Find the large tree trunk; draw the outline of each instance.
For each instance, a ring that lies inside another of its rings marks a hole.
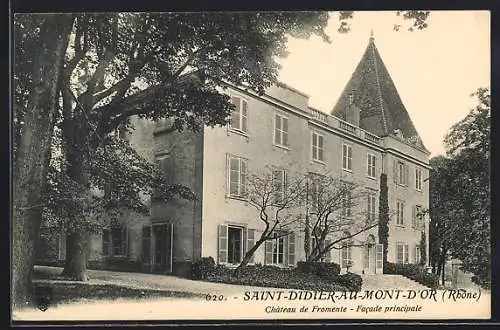
[[[84,281],[88,280],[87,271],[87,258],[85,254],[85,247],[87,243],[88,237],[86,230],[82,225],[85,217],[84,211],[80,209],[74,209],[68,212],[68,220],[69,226],[66,237],[66,260],[64,269],[62,274],[76,281]],[[79,127],[77,120],[72,120],[76,125],[70,125],[72,128],[70,132],[66,132],[67,136],[71,136],[71,138],[67,138],[68,144],[66,151],[67,169],[68,176],[81,186],[81,193],[78,198],[86,199],[88,194],[88,185],[87,158],[87,153],[84,149],[86,144],[80,138],[87,136],[85,130]]]
[[[85,233],[78,231],[74,231],[76,232],[69,233],[66,238],[67,242],[66,259],[65,267],[62,274],[69,277],[74,280],[79,281],[88,281],[87,267],[85,251],[86,237]]]
[[[87,139],[89,135],[83,118],[77,116],[71,119],[65,118],[63,125],[63,134],[65,142],[65,149],[67,165],[66,172],[70,178],[81,186],[80,195],[76,197],[84,200],[88,199],[89,187],[88,160],[88,151]],[[69,277],[74,280],[79,281],[84,281],[88,280],[87,271],[87,257],[85,254],[85,249],[88,239],[85,226],[83,226],[85,214],[81,208],[76,208],[68,211],[68,227],[66,239],[66,260],[62,275]]]
[[[33,88],[21,131],[18,145],[16,149],[13,182],[13,224],[12,277],[12,303],[15,309],[26,305],[31,299],[31,279],[34,261],[34,249],[41,225],[42,201],[42,195],[45,188],[50,158],[51,139],[54,126],[57,103],[58,82],[73,20],[73,16],[69,14],[48,15],[41,27],[39,52],[34,55],[35,62],[33,69]]]

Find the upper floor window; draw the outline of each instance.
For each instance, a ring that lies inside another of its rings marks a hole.
[[[286,191],[287,185],[287,171],[285,170],[274,170],[273,173],[273,182],[275,187],[274,190],[275,200],[278,202],[283,201],[285,198]]]
[[[232,103],[236,106],[231,115],[230,126],[231,129],[247,133],[247,119],[248,115],[247,110],[247,101],[241,98],[236,96],[232,96]]]
[[[376,157],[374,154],[370,154],[370,152],[367,156],[367,173],[369,177],[375,178],[376,176]]]
[[[422,191],[422,170],[419,168],[415,168],[415,186],[416,190]]]
[[[422,212],[422,206],[420,205],[415,205],[413,209],[412,225],[414,228],[419,229],[422,227],[422,217],[423,219]]]
[[[315,132],[312,132],[312,156],[313,160],[320,161],[324,161],[324,136]]]
[[[393,165],[393,178],[395,183],[402,185],[407,185],[408,183],[408,179],[409,173],[408,166],[405,162],[397,160],[394,160]]]
[[[276,113],[278,114],[275,114],[275,122],[274,139],[274,143],[277,145],[281,146],[288,147],[288,118],[281,114]]]
[[[243,158],[234,156],[228,156],[228,164],[229,174],[228,178],[229,184],[229,195],[235,197],[245,197],[246,193],[246,186],[247,164],[247,160]]]
[[[396,213],[397,211],[396,218],[396,224],[399,225],[404,225],[404,202],[400,200],[399,199],[396,203]]]
[[[351,192],[350,190],[346,190],[342,195],[342,212],[344,217],[351,217],[352,215],[352,197]]]
[[[342,168],[345,170],[352,171],[352,146],[345,144],[343,144],[342,159],[343,163]]]

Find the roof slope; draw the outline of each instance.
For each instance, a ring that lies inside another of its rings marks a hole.
[[[365,52],[362,58],[344,89],[339,99],[331,112],[331,114],[344,120],[346,119],[346,112],[348,104],[352,101],[355,105],[361,109],[360,118],[360,127],[370,132],[379,136],[393,135],[395,130],[399,129],[405,140],[409,140],[420,147],[425,148],[396,89],[395,85],[375,45],[373,36],[371,37]]]

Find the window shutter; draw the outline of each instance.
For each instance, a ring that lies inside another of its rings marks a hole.
[[[247,102],[244,100],[242,100],[241,118],[242,121],[241,126],[242,126],[241,129],[242,131],[247,132]]]
[[[121,252],[122,252],[121,254],[128,257],[128,228],[127,226],[123,226],[121,232]]]
[[[371,158],[370,154],[367,154],[367,174],[370,175],[371,175],[370,164],[371,166]]]
[[[268,265],[272,264],[273,258],[273,241],[271,240],[267,240],[265,243],[265,258],[264,262],[267,266]]]
[[[150,265],[152,264],[151,255],[151,235],[152,227],[149,225],[145,225],[142,230],[142,261],[144,265]]]
[[[407,264],[409,263],[409,251],[408,246],[406,243],[404,246],[405,251],[404,249],[404,263]]]
[[[246,231],[247,233],[246,238],[247,236],[246,250],[247,252],[254,246],[255,242],[255,229],[248,229],[248,227]],[[249,261],[249,263],[253,263],[254,261],[254,255],[252,255]]]
[[[288,265],[295,266],[295,235],[292,231],[288,236]]]
[[[241,197],[245,197],[246,195],[246,185],[247,165],[247,161],[243,159],[240,159],[240,195]]]
[[[227,262],[228,254],[228,238],[227,229],[228,229],[226,225],[219,225],[218,228],[218,263],[225,263]]]
[[[395,158],[393,161],[393,179],[394,183],[398,183],[398,162]]]
[[[410,165],[406,164],[405,163],[404,168],[405,174],[404,172],[405,178],[405,185],[408,186],[409,186],[409,166]]]
[[[282,139],[282,143],[284,146],[288,146],[288,118],[284,117],[282,117],[282,135],[283,133]]]
[[[102,252],[104,256],[109,256],[110,254],[110,232],[108,229],[104,229],[103,231],[103,235],[102,246],[103,250]]]
[[[324,256],[325,262],[331,262],[331,249],[329,249],[325,252]],[[325,249],[330,245],[331,241],[329,240],[325,240],[324,247]]]
[[[376,250],[376,257],[375,255],[376,263],[376,274],[382,274],[383,272],[383,245],[381,244],[376,244],[375,248]]]
[[[418,228],[417,210],[417,209],[415,205],[413,205],[412,210],[412,227],[414,228]]]

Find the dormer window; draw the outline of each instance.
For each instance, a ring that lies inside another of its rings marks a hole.
[[[354,95],[352,91],[348,96],[348,104],[351,105],[354,103]]]

